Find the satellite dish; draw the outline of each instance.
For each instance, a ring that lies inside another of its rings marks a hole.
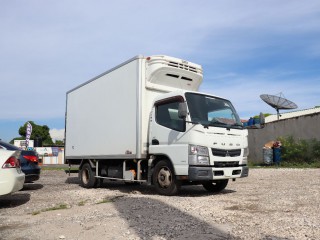
[[[278,97],[278,95],[274,95],[264,94],[260,95],[260,98],[265,102],[272,107],[276,109],[278,118],[279,121],[279,115],[280,117],[279,110],[282,109],[296,109],[298,106],[290,100],[286,99],[282,93],[280,93]]]

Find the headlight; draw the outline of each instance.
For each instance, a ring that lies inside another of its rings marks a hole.
[[[209,155],[208,148],[206,147],[194,145],[189,145],[189,165],[209,165]]]
[[[196,155],[209,156],[208,152],[208,148],[206,147],[194,145],[190,145],[189,148],[190,149],[189,154]]]
[[[243,151],[243,156],[246,157],[249,155],[249,148],[244,148]]]

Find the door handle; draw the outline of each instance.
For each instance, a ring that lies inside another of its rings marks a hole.
[[[152,139],[151,144],[154,145],[159,145],[159,141],[156,139]]]

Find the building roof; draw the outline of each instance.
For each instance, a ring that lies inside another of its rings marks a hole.
[[[315,107],[313,108],[307,109],[295,111],[283,113],[280,114],[279,119],[280,120],[291,118],[308,115],[316,113],[320,113],[320,107]],[[265,122],[267,123],[277,121],[278,119],[278,118],[277,114],[273,114],[275,115],[271,115],[265,118]]]

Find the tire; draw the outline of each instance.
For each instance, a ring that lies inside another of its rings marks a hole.
[[[166,195],[169,196],[177,194],[180,188],[181,184],[181,182],[177,180],[176,179],[173,169],[170,163],[166,162],[168,161],[160,160],[156,165],[154,169],[153,176],[153,183],[157,192],[162,195]]]
[[[203,186],[207,191],[216,193],[220,192],[225,189],[227,185],[229,180],[228,179],[224,179],[222,180],[216,180],[211,182],[207,182],[203,183]]]
[[[79,176],[81,184],[80,185],[85,188],[92,188],[96,186],[97,184],[97,179],[95,178],[95,174],[91,167],[89,163],[85,163],[82,167],[79,173]]]

